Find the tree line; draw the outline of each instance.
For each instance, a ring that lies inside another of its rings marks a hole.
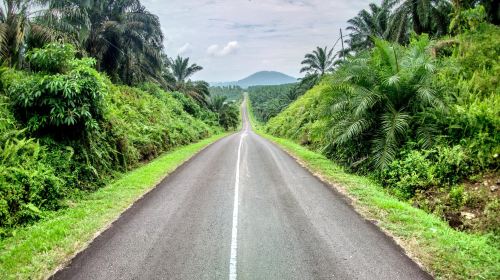
[[[20,69],[29,68],[25,54],[30,50],[41,47],[52,42],[68,43],[75,46],[78,56],[87,56],[96,59],[95,67],[98,71],[106,73],[115,84],[138,85],[145,82],[153,82],[159,84],[164,90],[183,92],[204,106],[209,107],[210,100],[209,85],[204,81],[191,81],[191,76],[204,68],[192,62],[188,58],[167,56],[163,45],[164,37],[158,17],[146,9],[138,0],[4,0],[0,12],[0,60],[4,65]]]

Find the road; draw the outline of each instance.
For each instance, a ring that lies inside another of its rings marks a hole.
[[[243,128],[240,132],[222,139],[208,147],[179,168],[129,209],[104,232],[93,241],[88,248],[77,255],[69,265],[55,274],[52,279],[299,279],[432,279],[429,275],[420,269],[395,243],[375,226],[356,213],[344,197],[313,176],[280,148],[254,133],[249,124],[246,109],[243,105]]]

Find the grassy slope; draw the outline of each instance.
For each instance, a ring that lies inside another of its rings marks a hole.
[[[500,279],[500,249],[488,244],[488,237],[456,231],[449,227],[447,223],[438,218],[397,199],[384,191],[382,187],[365,177],[346,173],[337,165],[322,155],[311,151],[290,140],[274,137],[263,132],[261,125],[256,122],[250,109],[250,116],[253,126],[257,128],[259,134],[276,143],[294,157],[308,169],[352,199],[355,207],[365,218],[376,221],[377,225],[394,238],[405,250],[411,257],[423,265],[431,274],[440,279]]]
[[[2,279],[36,279],[45,278],[57,268],[79,251],[86,247],[95,236],[104,229],[135,201],[159,183],[163,178],[196,153],[227,134],[220,134],[196,143],[175,149],[145,165],[130,172],[106,187],[98,190],[82,200],[75,203],[72,207],[57,212],[35,225],[19,229],[14,236],[0,241],[0,273]]]

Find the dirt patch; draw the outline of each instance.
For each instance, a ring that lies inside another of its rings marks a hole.
[[[500,175],[497,171],[483,175],[474,181],[470,180],[465,182],[458,186],[447,188],[434,187],[422,192],[418,192],[413,199],[413,205],[426,211],[438,215],[447,221],[451,227],[462,231],[486,233],[490,232],[500,234]]]

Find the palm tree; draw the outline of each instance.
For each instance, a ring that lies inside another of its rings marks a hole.
[[[174,59],[171,59],[169,65],[171,73],[175,80],[175,86],[177,89],[182,88],[185,83],[186,83],[187,79],[197,72],[202,70],[204,68],[194,63],[192,64],[189,63],[189,58],[185,58],[178,56]]]
[[[29,40],[43,42],[45,43],[51,41],[55,33],[46,27],[37,23],[34,19],[34,13],[32,9],[35,5],[35,1],[23,0],[4,0],[2,6],[0,6],[0,60],[10,66],[14,66],[21,67],[23,60],[23,55],[27,47],[27,43]]]
[[[97,59],[98,70],[105,71],[115,80],[120,80],[128,84],[132,84],[147,80],[151,80],[162,83],[161,70],[162,66],[163,36],[158,17],[147,11],[138,0],[97,0],[93,1],[83,0],[45,0],[49,8],[42,18],[47,24],[67,33],[70,41],[77,44],[84,52]]]
[[[334,70],[335,60],[337,54],[333,54],[333,48],[329,49],[325,46],[324,48],[316,47],[316,49],[311,53],[306,54],[303,61],[301,63],[303,66],[300,71],[300,73],[306,72],[306,75],[300,81],[298,87],[304,89],[306,91],[311,88],[318,83],[325,74]]]
[[[432,84],[432,76],[435,68],[431,56],[425,51],[428,44],[428,38],[420,38],[419,42],[414,42],[406,51],[402,52],[398,45],[392,45],[388,42],[378,39],[374,40],[375,46],[371,56],[362,55],[340,67],[335,74],[331,86],[332,101],[328,111],[331,128],[328,134],[331,140],[330,147],[334,153],[338,150],[349,151],[343,154],[351,158],[345,160],[354,166],[367,158],[376,169],[384,169],[395,157],[399,147],[409,139],[415,137],[423,147],[428,147],[432,140],[433,130],[427,119],[423,117],[426,112],[443,107],[435,89]]]
[[[226,96],[218,95],[213,95],[208,100],[208,108],[214,112],[218,114],[219,124],[225,128],[225,129],[234,128],[238,125],[239,111],[236,105],[232,102],[228,101]]]
[[[360,11],[357,16],[349,20],[348,21],[349,25],[346,29],[351,32],[346,42],[349,46],[348,51],[357,51],[373,47],[373,38],[390,39],[391,35],[389,27],[390,23],[391,7],[389,0],[384,0],[380,6],[372,3],[369,5],[370,9]]]
[[[390,5],[395,8],[392,15],[391,20],[390,32],[395,36],[395,41],[402,42],[408,31],[407,27],[411,26],[413,31],[417,34],[426,33],[435,36],[446,35],[450,20],[449,16],[452,10],[452,4],[447,0],[390,0]]]
[[[200,103],[201,104],[206,105],[208,101],[207,100],[210,94],[209,89],[209,84],[204,81],[191,81],[189,78],[197,72],[202,70],[204,68],[194,63],[190,65],[189,59],[178,56],[174,59],[168,59],[166,62],[166,67],[164,67],[163,76],[165,80],[170,82],[170,89],[183,92]]]
[[[207,105],[207,99],[209,98],[210,94],[209,89],[209,85],[207,82],[203,81],[192,81],[190,80],[185,83],[178,90],[182,92],[197,101],[202,105]]]
[[[325,73],[333,71],[334,61],[336,55],[333,54],[333,48],[329,49],[325,46],[324,48],[316,47],[316,49],[311,53],[306,54],[303,61],[300,63],[305,66],[303,66],[300,71],[301,73],[305,72],[311,75],[316,75],[323,76]]]

